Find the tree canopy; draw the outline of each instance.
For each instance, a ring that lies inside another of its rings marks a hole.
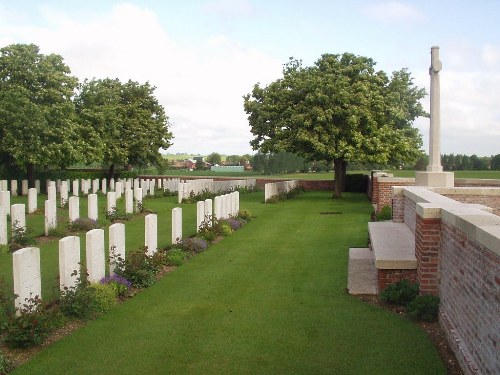
[[[130,80],[123,84],[117,79],[110,79],[87,80],[82,84],[79,92],[75,99],[76,107],[76,112],[82,124],[91,129],[97,150],[92,155],[93,161],[101,161],[110,167],[109,174],[112,175],[116,164],[124,164],[145,165],[149,163],[157,162],[161,156],[159,148],[167,149],[171,144],[172,134],[169,130],[169,123],[163,107],[158,102],[154,95],[155,88],[148,83],[140,84]]]
[[[56,165],[60,167],[69,165],[80,159],[82,144],[78,137],[79,126],[76,121],[72,99],[78,80],[70,74],[70,70],[61,56],[55,54],[45,55],[40,53],[38,47],[33,44],[14,44],[0,49],[0,139],[0,156],[8,166],[16,166],[22,169],[26,168],[28,177],[32,187],[34,179],[33,171],[36,166]]]
[[[216,152],[213,152],[207,156],[206,161],[212,165],[218,164],[219,166],[221,163],[222,159],[220,154]]]
[[[394,72],[390,78],[382,71],[375,71],[375,62],[369,58],[345,53],[341,55],[325,54],[310,67],[303,67],[301,61],[292,58],[283,68],[283,77],[264,87],[256,84],[251,93],[244,96],[244,106],[254,139],[250,142],[254,150],[259,150],[264,153],[286,151],[302,155],[309,160],[324,160],[335,164],[335,196],[340,198],[345,179],[347,161],[387,163],[393,161],[412,162],[421,154],[422,140],[418,130],[412,127],[412,123],[417,117],[426,115],[419,101],[425,94],[425,90],[414,86],[409,72],[405,69]]]

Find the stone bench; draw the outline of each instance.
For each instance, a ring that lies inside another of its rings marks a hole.
[[[370,241],[370,246],[373,252],[375,266],[377,270],[378,286],[379,291],[383,290],[385,287],[402,279],[408,279],[416,283],[417,267],[417,261],[415,255],[415,235],[406,224],[402,223],[388,222],[369,222],[368,225]]]

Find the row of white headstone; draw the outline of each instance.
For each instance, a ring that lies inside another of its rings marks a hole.
[[[179,178],[169,179],[134,179],[130,178],[126,179],[119,179],[115,182],[113,178],[109,180],[109,185],[107,178],[90,180],[92,179],[59,180],[54,181],[46,180],[46,193],[49,194],[49,188],[54,185],[56,192],[66,196],[71,194],[77,197],[81,191],[85,195],[91,193],[96,194],[99,192],[106,194],[108,190],[114,191],[123,195],[126,189],[133,189],[139,187],[143,189],[143,193],[153,195],[155,187],[159,189],[163,188],[177,193],[179,181]],[[8,180],[0,180],[0,191],[10,191],[13,197],[18,195],[18,180],[10,180],[10,190]],[[29,195],[28,180],[22,180],[20,194],[24,196]],[[40,194],[40,180],[35,180],[35,187],[37,194]]]
[[[41,297],[40,249],[36,247],[29,247],[15,251],[13,257],[14,293],[18,295],[15,301],[16,308],[21,308],[27,298],[34,296]],[[68,236],[59,240],[59,260],[60,290],[75,287],[80,277],[80,238],[76,236]],[[99,282],[105,275],[105,252],[104,229],[93,229],[86,233],[85,255],[88,282]],[[217,219],[225,219],[237,215],[239,211],[239,191],[215,197],[213,201],[209,199],[197,203],[197,230],[200,226],[202,221],[212,217],[212,211]],[[117,259],[125,260],[125,224],[116,223],[109,226],[109,236],[108,247],[110,263],[110,275],[114,274]],[[158,250],[158,223],[156,214],[147,214],[145,218],[145,246],[150,257]],[[172,209],[172,225],[171,240],[173,244],[182,242],[182,208],[178,207]]]
[[[29,247],[18,250],[13,253],[13,265],[14,293],[18,296],[15,301],[15,307],[20,309],[28,298],[36,296],[41,297],[40,249],[36,247]],[[80,238],[76,236],[68,236],[59,240],[59,275],[61,291],[75,287],[80,277]],[[105,277],[105,245],[103,229],[94,229],[86,232],[85,245],[85,259],[87,280],[92,283],[96,283]],[[126,256],[125,245],[125,224],[115,223],[109,227],[108,249],[110,262],[109,267],[109,274],[114,275],[118,261],[123,262]],[[158,247],[157,235],[158,231],[156,214],[147,214],[145,218],[145,245],[147,249],[147,253],[150,257],[157,251]],[[172,244],[182,240],[182,209],[177,207],[172,210]]]
[[[235,191],[238,189],[254,189],[256,186],[256,179],[227,180],[221,181],[215,181],[212,179],[198,179],[194,180],[190,180],[180,181],[178,185],[178,203],[182,203],[183,198],[189,198],[191,194],[196,195],[206,191],[216,194],[218,193]]]
[[[238,215],[240,203],[238,190],[234,192],[215,197],[213,201],[209,199],[197,202],[197,230],[198,232],[203,224],[210,226],[212,218],[219,220],[237,216]]]
[[[299,187],[299,181],[297,180],[290,180],[288,181],[284,181],[273,183],[266,183],[265,186],[265,203],[269,199],[274,196],[277,196],[283,193],[287,193],[292,190]]]

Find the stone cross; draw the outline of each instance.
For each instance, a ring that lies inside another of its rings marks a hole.
[[[428,172],[442,172],[440,146],[440,82],[439,73],[442,68],[442,64],[439,58],[439,47],[433,46],[431,49],[431,67],[429,68],[430,80],[431,78],[430,87],[430,128],[429,151],[429,164],[426,169]]]

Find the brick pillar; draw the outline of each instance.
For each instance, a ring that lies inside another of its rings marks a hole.
[[[441,218],[423,218],[417,214],[416,219],[415,244],[415,253],[417,261],[417,280],[420,286],[420,294],[429,294],[438,295],[439,277],[439,255],[441,232]]]

